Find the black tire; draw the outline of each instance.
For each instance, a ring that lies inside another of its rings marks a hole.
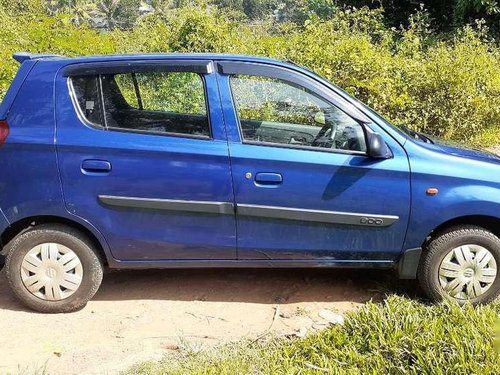
[[[10,286],[17,298],[26,306],[36,311],[44,313],[67,313],[77,311],[83,308],[96,293],[102,281],[103,275],[103,264],[91,241],[79,231],[67,226],[55,224],[44,224],[32,228],[20,234],[7,245],[7,254],[5,264],[6,275]],[[60,244],[72,250],[79,258],[83,268],[83,274],[80,285],[76,291],[67,298],[57,301],[49,301],[36,296],[25,287],[21,275],[21,265],[26,254],[35,247],[44,243],[55,243]]]
[[[452,300],[461,304],[470,303],[474,305],[480,304],[484,304],[494,301],[500,294],[500,276],[498,272],[496,277],[490,288],[481,295],[468,299],[458,299],[448,295],[441,285],[439,278],[439,269],[443,260],[450,251],[461,246],[468,245],[479,245],[489,250],[496,262],[498,268],[500,268],[500,239],[492,233],[480,227],[468,225],[451,228],[439,234],[429,242],[422,256],[418,270],[418,280],[423,290],[432,301],[439,301],[446,299]]]

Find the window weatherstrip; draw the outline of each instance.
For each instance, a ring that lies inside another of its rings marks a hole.
[[[116,61],[96,62],[80,63],[67,65],[62,72],[65,77],[72,76],[95,75],[104,74],[113,74],[139,72],[189,72],[203,74],[209,74],[214,72],[213,62],[205,60],[166,60],[132,60]]]
[[[136,96],[138,102],[138,106],[140,110],[142,110],[144,109],[142,99],[140,93],[139,87],[136,75],[136,73],[132,73],[131,75],[132,77],[134,88]]]
[[[98,93],[101,106],[101,115],[103,122],[102,126],[103,125],[105,130],[108,130],[108,128],[106,110],[104,97],[102,85],[102,75],[98,75],[97,77],[98,83]]]

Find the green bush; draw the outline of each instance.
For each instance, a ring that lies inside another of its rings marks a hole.
[[[14,51],[51,52],[70,56],[119,52],[223,52],[270,56],[280,59],[290,60],[316,71],[361,100],[367,103],[395,124],[404,124],[413,129],[446,138],[470,142],[486,146],[500,142],[500,48],[493,42],[486,39],[486,29],[480,24],[474,27],[467,26],[453,34],[437,36],[429,30],[428,16],[421,12],[414,15],[405,29],[388,28],[384,23],[382,11],[365,8],[337,10],[324,19],[313,15],[303,24],[262,22],[250,25],[242,23],[214,7],[204,4],[174,9],[165,7],[150,15],[140,18],[132,30],[115,30],[106,33],[95,31],[85,24],[76,26],[71,15],[61,14],[50,16],[44,13],[41,0],[17,0],[0,9],[0,44],[0,96],[4,95],[18,66],[10,57]]]

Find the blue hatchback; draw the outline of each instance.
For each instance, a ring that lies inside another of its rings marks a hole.
[[[395,269],[402,279],[417,279],[432,300],[447,298],[463,303],[487,303],[500,294],[500,158],[485,152],[448,145],[404,128],[395,128],[376,113],[314,73],[290,63],[257,57],[209,54],[120,55],[70,58],[20,53],[13,57],[22,64],[0,107],[0,233],[7,277],[15,295],[27,306],[41,312],[68,312],[82,308],[98,289],[105,268],[284,267],[373,267]]]

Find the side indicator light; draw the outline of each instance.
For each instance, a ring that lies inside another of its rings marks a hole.
[[[429,188],[426,190],[426,194],[429,196],[434,196],[438,195],[439,191],[437,188]]]

